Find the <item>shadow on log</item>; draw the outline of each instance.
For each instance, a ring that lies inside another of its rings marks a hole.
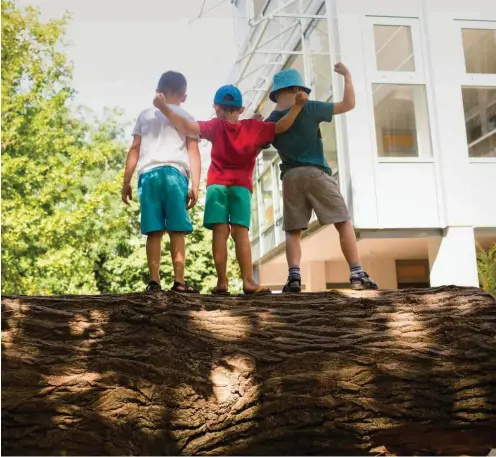
[[[496,305],[494,298],[477,289],[448,287],[433,289],[352,293],[344,292],[241,298],[178,295],[173,293],[102,296],[4,297],[2,301],[2,455],[274,455],[487,455],[496,444]]]

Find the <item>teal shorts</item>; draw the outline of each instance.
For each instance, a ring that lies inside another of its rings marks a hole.
[[[210,229],[216,224],[231,224],[243,226],[249,229],[251,217],[251,199],[252,195],[249,189],[239,186],[229,186],[213,184],[207,188],[204,216],[204,227]]]
[[[182,173],[172,166],[161,166],[150,170],[140,175],[138,183],[138,191],[141,209],[141,230],[142,234],[147,234],[158,231],[180,232],[191,233],[193,229],[187,209],[188,180]]]

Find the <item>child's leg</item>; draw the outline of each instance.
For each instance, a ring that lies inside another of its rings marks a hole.
[[[227,266],[228,254],[227,243],[229,236],[230,229],[228,224],[214,224],[212,227],[213,234],[212,243],[213,256],[218,279],[217,282],[217,292],[228,291],[227,272]]]
[[[243,284],[243,291],[247,294],[251,294],[255,293],[260,294],[270,293],[270,289],[262,288],[254,281],[251,248],[249,237],[249,229],[251,217],[251,202],[252,194],[248,189],[240,186],[231,186],[229,190],[228,198],[232,237],[235,243],[236,255],[240,267]]]
[[[377,284],[371,280],[362,268],[358,251],[358,246],[353,226],[344,200],[339,189],[339,186],[336,180],[321,170],[315,175],[309,190],[308,198],[314,210],[321,225],[327,225],[334,224],[339,233],[341,248],[350,269],[350,281],[352,289],[377,289]]]
[[[350,219],[343,222],[336,223],[335,226],[339,234],[341,248],[344,256],[351,269],[361,265],[360,260],[358,249],[358,245],[353,225]]]
[[[283,292],[301,292],[301,274],[300,270],[301,254],[301,240],[302,230],[308,228],[308,224],[311,217],[312,209],[306,197],[307,175],[308,167],[302,167],[290,170],[283,176],[283,215],[284,221],[283,228],[286,233],[286,254],[288,265],[288,280],[283,288]]]
[[[150,276],[151,281],[155,281],[156,283],[160,284],[160,272],[161,250],[161,242],[164,231],[156,231],[148,234],[146,244],[146,249],[147,259]]]
[[[240,225],[232,225],[231,231],[233,240],[234,240],[235,244],[236,257],[240,267],[243,284],[243,289],[245,293],[250,293],[256,291],[260,286],[254,281],[251,249],[248,228]]]
[[[185,280],[184,274],[185,268],[185,232],[169,232],[170,240],[170,248],[171,258],[173,266],[175,282],[182,284],[184,284]]]

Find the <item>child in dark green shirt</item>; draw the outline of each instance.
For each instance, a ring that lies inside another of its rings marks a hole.
[[[300,262],[301,258],[301,231],[307,229],[313,209],[321,225],[334,224],[339,233],[342,251],[350,267],[350,278],[351,288],[357,290],[378,288],[377,284],[362,270],[354,229],[337,182],[332,176],[332,172],[324,156],[320,126],[320,122],[331,122],[333,115],[344,113],[354,108],[355,99],[351,76],[347,68],[339,62],[335,67],[335,71],[345,77],[345,91],[343,101],[336,103],[309,101],[303,108],[290,129],[284,133],[276,136],[272,144],[276,148],[281,159],[281,177],[283,184],[283,227],[286,233],[286,251],[289,273],[283,292],[301,292]],[[305,86],[299,73],[294,69],[286,69],[275,75],[270,99],[278,104],[266,121],[277,122],[295,103],[295,96],[300,90],[310,94],[310,89]]]

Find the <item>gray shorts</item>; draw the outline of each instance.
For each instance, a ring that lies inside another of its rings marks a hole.
[[[322,226],[347,221],[350,217],[344,200],[340,192],[337,181],[319,168],[311,166],[302,166],[290,170],[285,173],[282,180],[283,188],[283,214],[284,220],[283,227],[284,231],[303,230],[307,229],[313,210]]]

